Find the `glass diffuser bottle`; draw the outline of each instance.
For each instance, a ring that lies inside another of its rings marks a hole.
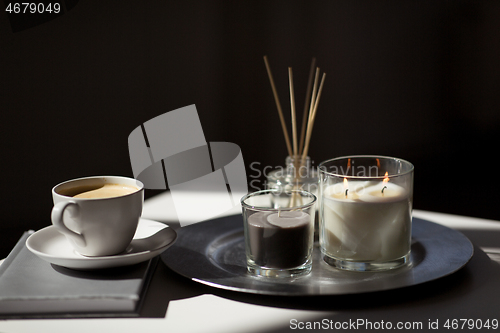
[[[285,167],[277,167],[266,175],[267,180],[266,184],[266,188],[276,190],[285,196],[288,193],[293,190],[302,190],[317,195],[319,182],[318,173],[316,169],[312,167],[310,157],[308,156],[303,160],[301,156],[294,158],[288,155],[285,163]],[[314,231],[314,239],[316,243],[319,238],[319,228],[318,223],[319,219],[316,217]],[[312,211],[317,216],[317,203],[312,207]],[[300,202],[291,202],[294,200],[292,196],[290,205],[300,204]]]

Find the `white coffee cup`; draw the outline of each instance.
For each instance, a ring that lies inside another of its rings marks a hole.
[[[77,252],[86,256],[100,256],[115,255],[124,251],[131,242],[135,233],[142,212],[144,197],[144,186],[140,181],[131,178],[115,176],[95,176],[70,180],[57,185],[52,190],[54,205],[52,212],[52,223],[63,234],[67,237]],[[112,186],[110,184],[121,185],[125,188],[131,188],[119,196],[99,198],[78,198],[73,195],[104,187]]]

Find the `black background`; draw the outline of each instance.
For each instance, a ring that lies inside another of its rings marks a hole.
[[[250,181],[259,175],[249,166],[258,161],[261,167],[283,165],[287,152],[262,56],[269,57],[284,110],[289,122],[288,67],[293,67],[298,110],[302,111],[311,57],[316,57],[318,65],[327,75],[311,143],[310,155],[315,164],[333,157],[355,154],[373,154],[395,156],[411,161],[415,166],[414,208],[493,219],[498,219],[497,153],[500,134],[500,1],[425,0],[409,1],[121,1],[74,0],[66,2],[65,13],[45,22],[24,23],[2,10],[0,14],[0,93],[2,177],[0,234],[1,256],[5,256],[24,230],[41,228],[50,224],[51,188],[59,182],[78,177],[107,174],[133,176],[128,153],[127,139],[130,132],[142,123],[160,114],[191,104],[196,104],[207,141],[225,141],[237,143],[242,150]],[[148,190],[147,197],[157,193]]]

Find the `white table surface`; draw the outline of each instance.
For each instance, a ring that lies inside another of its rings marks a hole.
[[[409,323],[421,322],[425,331],[431,321],[439,320],[440,331],[445,331],[442,326],[446,319],[500,319],[500,222],[476,218],[424,211],[414,210],[414,216],[460,230],[476,245],[475,255],[466,267],[449,277],[421,285],[387,292],[350,296],[329,296],[318,298],[294,298],[250,295],[211,288],[179,276],[160,263],[148,292],[141,318],[85,319],[50,319],[0,320],[0,333],[46,333],[133,332],[161,333],[172,332],[278,332],[297,331],[291,329],[291,319],[300,322],[329,320],[344,322],[361,319],[373,322]],[[146,201],[143,217],[169,223],[174,228],[178,226],[171,196],[166,192]],[[222,215],[240,214],[242,209],[238,207]],[[195,209],[192,218],[197,218]]]

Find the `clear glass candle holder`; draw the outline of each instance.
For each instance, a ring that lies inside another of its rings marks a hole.
[[[316,201],[316,196],[306,191],[295,190],[284,192],[277,190],[264,190],[248,194],[241,199],[244,224],[247,268],[250,273],[257,276],[278,277],[292,277],[306,274],[310,272],[312,267],[312,259],[314,228],[314,215],[312,208]]]
[[[319,165],[320,183],[320,243],[323,259],[326,263],[341,269],[357,271],[377,271],[397,268],[408,264],[410,256],[413,189],[413,176],[414,168],[412,164],[402,159],[380,156],[347,156],[324,161]]]

